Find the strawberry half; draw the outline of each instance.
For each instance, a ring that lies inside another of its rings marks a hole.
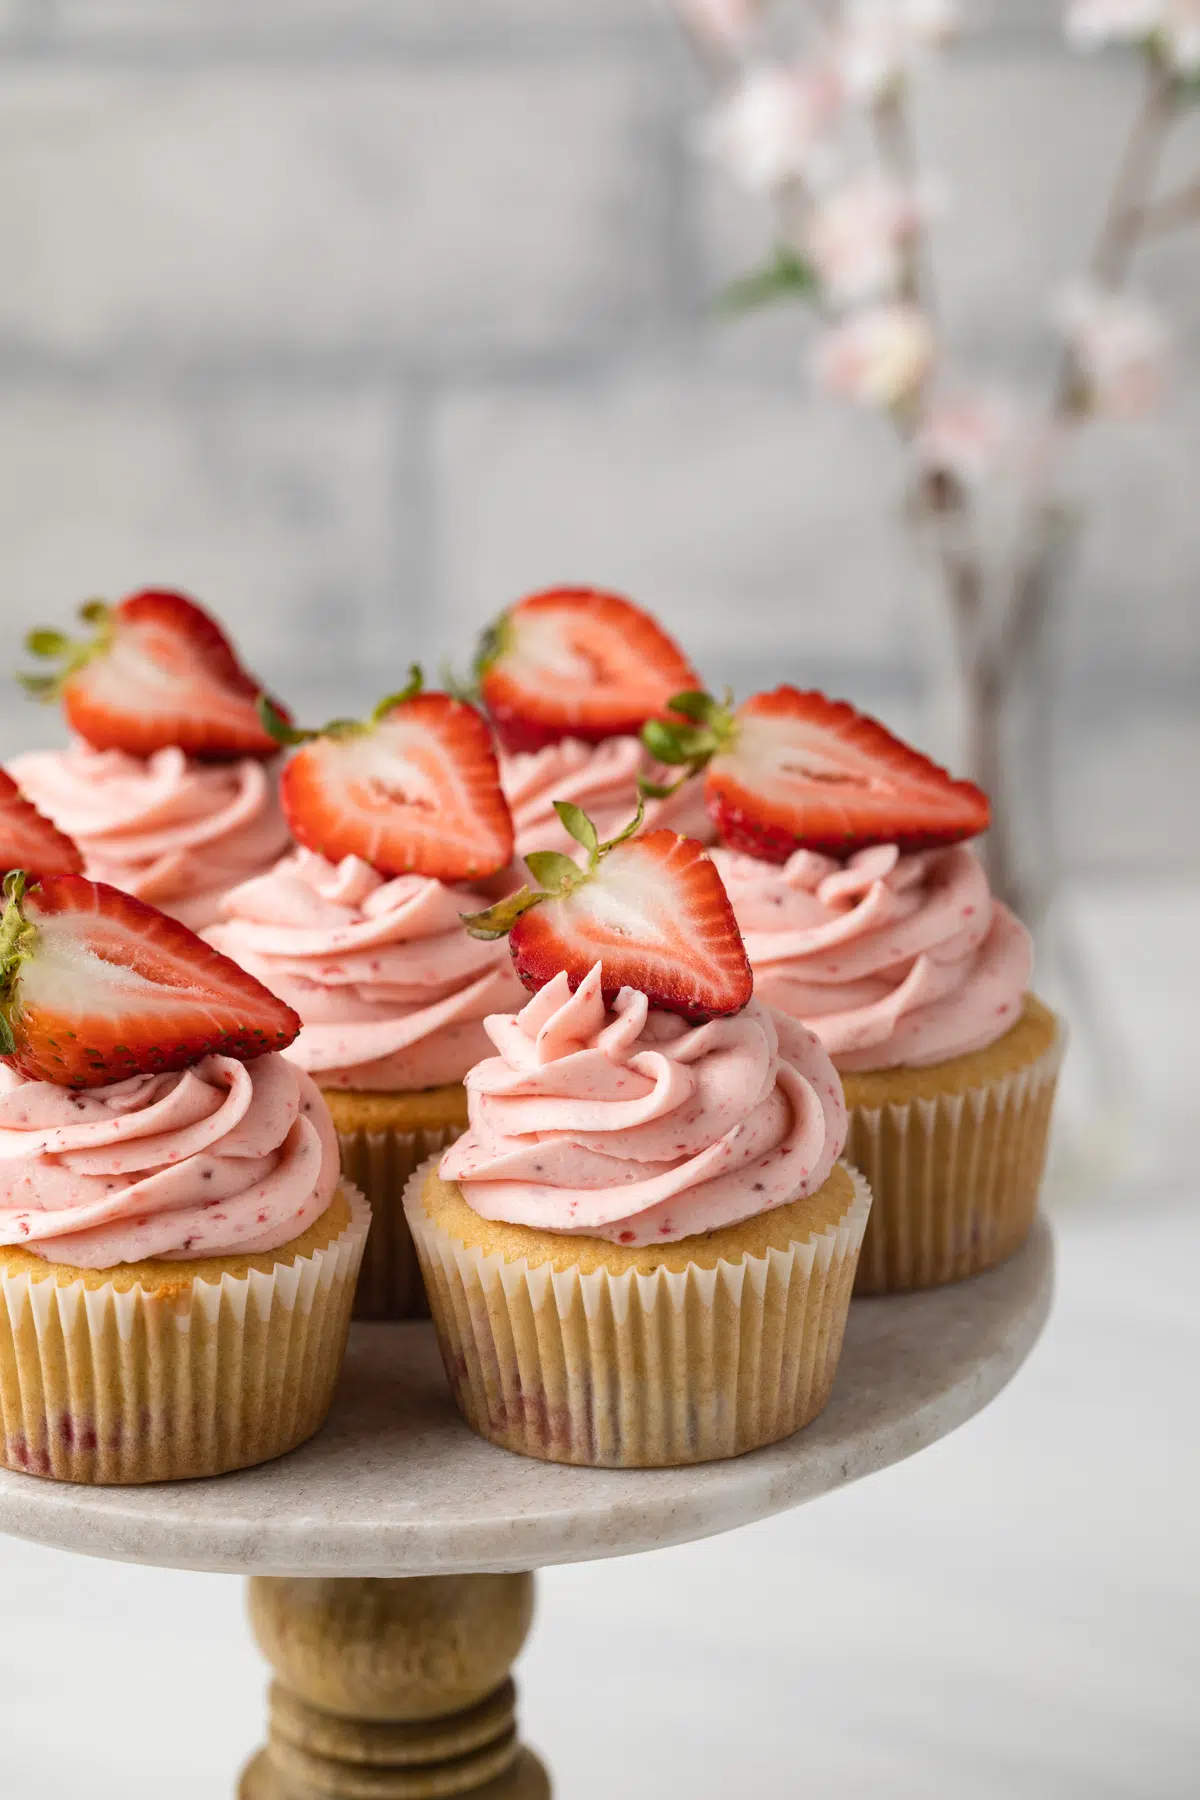
[[[243,669],[228,638],[213,618],[192,600],[176,592],[146,590],[113,605],[93,600],[79,609],[82,621],[95,629],[86,641],[71,640],[56,630],[30,632],[25,644],[31,654],[63,664],[57,674],[22,676],[27,691],[43,700],[61,700],[68,725],[91,746],[145,757],[172,746],[200,759],[211,760],[274,756],[278,746],[263,727],[256,708],[262,685]]]
[[[706,801],[724,844],[779,864],[801,847],[841,858],[873,844],[887,843],[911,851],[950,845],[986,831],[991,816],[988,798],[974,783],[958,780],[869,717],[820,693],[785,686],[754,696],[734,711],[704,695],[681,695],[674,703],[692,722],[682,726],[649,724],[642,737],[658,760],[706,768]]]
[[[516,975],[534,992],[565,971],[573,992],[598,961],[602,964],[602,991],[610,1006],[623,986],[641,990],[655,1006],[696,1022],[737,1012],[752,998],[753,977],[733,910],[715,866],[700,842],[663,829],[636,836],[643,808],[621,836],[602,845],[590,820],[575,806],[559,801],[555,806],[567,831],[589,851],[585,866],[554,850],[531,854],[525,861],[542,890],[523,889],[487,911],[463,919],[471,935],[488,939],[508,935]]]
[[[414,668],[408,689],[383,701],[366,722],[336,720],[319,733],[294,730],[265,704],[261,714],[280,742],[302,746],[283,770],[280,801],[296,841],[335,862],[350,854],[360,857],[388,877],[414,873],[451,883],[484,878],[507,866],[513,854],[513,822],[500,785],[498,765],[488,724],[471,705],[440,692],[420,692],[421,672]]]
[[[84,867],[82,854],[72,839],[59,830],[24,797],[11,777],[0,769],[0,872],[19,869],[39,875],[80,873]]]
[[[533,751],[568,737],[594,743],[618,735],[636,735],[647,719],[666,713],[670,695],[697,685],[697,679],[678,647],[648,613],[621,596],[586,588],[561,588],[534,594],[511,606],[485,634],[476,663],[482,698],[503,748],[510,753]]]
[[[182,1069],[213,1053],[245,1061],[290,1045],[301,1028],[298,1015],[254,978],[179,923],[118,889],[74,875],[47,876],[27,890],[23,872],[4,881],[6,904],[0,926],[0,1058],[26,1076],[67,1087],[94,1087],[139,1074]]]

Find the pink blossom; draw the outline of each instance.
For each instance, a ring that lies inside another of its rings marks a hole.
[[[788,65],[768,64],[749,70],[712,119],[706,136],[708,145],[737,179],[754,192],[769,192],[793,180],[806,178],[819,162],[840,109],[842,96],[838,81],[829,66],[818,62]]]
[[[1009,397],[995,392],[963,389],[934,397],[913,444],[913,455],[924,473],[948,475],[964,486],[975,487],[990,476],[1013,454],[1018,436],[1017,406]]]
[[[835,36],[837,61],[850,96],[871,104],[909,77],[933,50],[942,48],[954,38],[962,21],[958,0],[850,0]]]
[[[872,173],[833,191],[814,208],[805,230],[805,248],[828,295],[838,304],[852,303],[894,292],[900,277],[903,248],[923,224],[928,211],[914,193],[884,176]]]
[[[1067,291],[1057,307],[1058,322],[1073,353],[1089,409],[1111,417],[1130,418],[1146,414],[1159,403],[1164,389],[1168,334],[1161,316],[1144,301],[1082,285]]]
[[[829,391],[864,405],[891,408],[915,394],[934,363],[935,341],[930,321],[918,308],[901,304],[883,304],[863,310],[826,332],[816,347],[813,363],[815,377]]]
[[[731,53],[739,53],[749,41],[760,19],[763,0],[670,0],[687,27],[716,50]]]

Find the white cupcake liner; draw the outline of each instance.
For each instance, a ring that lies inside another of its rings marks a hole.
[[[1060,1022],[1054,1042],[1028,1067],[964,1091],[873,1107],[850,1105],[846,1155],[865,1175],[875,1199],[860,1258],[855,1293],[882,1294],[927,1288],[967,1278],[1005,1261],[1024,1243],[1034,1222],[1045,1163],[1055,1085],[1065,1049],[1065,1032]]]
[[[429,1317],[429,1306],[419,1262],[403,1207],[404,1190],[415,1169],[433,1155],[438,1155],[466,1129],[465,1125],[424,1128],[415,1131],[359,1129],[338,1134],[343,1174],[366,1195],[373,1216],[356,1292],[353,1317],[360,1320],[393,1321]]]
[[[604,1467],[663,1467],[731,1457],[791,1435],[824,1408],[834,1381],[859,1251],[872,1200],[866,1181],[852,1168],[853,1195],[839,1223],[785,1249],[677,1271],[564,1271],[480,1251],[455,1239],[428,1217],[421,1197],[432,1161],[412,1175],[404,1202],[424,1272],[447,1374],[462,1416],[482,1436],[516,1452],[552,1461]]]
[[[345,1350],[353,1294],[371,1215],[358,1189],[343,1181],[352,1219],[337,1238],[325,1247],[274,1268],[211,1282],[197,1279],[172,1291],[57,1281],[52,1272],[0,1274],[0,1462],[13,1469],[66,1481],[121,1485],[213,1475],[269,1460],[297,1446],[317,1430],[327,1414]]]

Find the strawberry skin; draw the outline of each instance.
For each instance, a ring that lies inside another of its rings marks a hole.
[[[6,1045],[1,1059],[29,1078],[67,1087],[95,1087],[136,1075],[182,1069],[213,1053],[245,1061],[287,1047],[301,1030],[298,1014],[252,977],[181,924],[115,888],[74,875],[54,875],[9,899],[0,928],[0,1034]]]
[[[83,857],[73,840],[58,829],[22,796],[14,781],[5,771],[0,770],[0,876],[6,871],[20,869],[31,875],[78,874],[83,870]]]
[[[60,695],[67,723],[91,746],[146,757],[163,748],[176,747],[199,759],[269,758],[279,747],[262,725],[256,705],[262,686],[241,665],[226,634],[208,613],[184,594],[146,589],[109,608],[95,602],[83,612],[99,630],[91,644],[61,646],[69,661],[61,679],[34,678],[33,690]]]
[[[313,737],[286,765],[281,781],[281,802],[296,841],[336,862],[349,855],[359,856],[387,877],[413,873],[452,883],[484,878],[507,866],[513,855],[513,827],[487,722],[473,707],[444,693],[428,692],[401,699],[367,724],[343,726]]]
[[[623,986],[641,990],[656,1007],[696,1022],[741,1011],[752,996],[753,978],[737,923],[717,869],[700,843],[662,828],[613,846],[589,878],[561,897],[551,897],[520,915],[508,935],[516,974],[534,992],[564,970],[573,991],[600,960],[605,1003],[610,1006]]]
[[[534,751],[568,737],[592,743],[623,735],[636,735],[649,718],[668,713],[668,702],[675,694],[698,687],[698,678],[677,646],[649,614],[621,596],[587,588],[558,588],[527,597],[510,608],[491,631],[481,661],[481,695],[503,748],[509,752]]]
[[[896,844],[904,852],[950,845],[986,831],[991,813],[986,795],[972,783],[958,780],[847,703],[785,686],[750,699],[735,712],[730,742],[707,764],[706,801],[724,844],[777,864],[801,847],[836,857],[879,843]]]

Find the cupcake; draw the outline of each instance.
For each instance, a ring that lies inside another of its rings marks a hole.
[[[585,589],[556,589],[529,596],[508,609],[487,632],[477,661],[481,695],[500,743],[500,778],[513,815],[516,854],[571,848],[554,807],[559,800],[586,810],[603,838],[612,835],[630,819],[641,786],[647,786],[646,822],[710,841],[713,834],[699,781],[687,781],[675,792],[662,792],[678,779],[649,755],[638,736],[647,719],[669,714],[671,697],[698,687],[698,679],[678,648],[649,614],[621,596]]]
[[[833,1384],[869,1202],[865,1181],[837,1161],[847,1129],[840,1083],[816,1036],[753,998],[751,975],[728,901],[703,846],[661,829],[614,846],[591,846],[588,867],[543,896],[503,902],[472,929],[511,928],[514,963],[534,995],[521,1012],[485,1022],[497,1053],[468,1073],[470,1130],[413,1176],[405,1198],[450,1384],[466,1423],[491,1442],[544,1460],[607,1467],[664,1467],[734,1456],[798,1431],[823,1409]]]
[[[222,919],[205,936],[295,1008],[303,1027],[286,1054],[318,1082],[338,1130],[344,1171],[367,1195],[375,1217],[360,1282],[356,1316],[377,1319],[416,1317],[426,1311],[422,1284],[401,1204],[406,1180],[418,1163],[453,1139],[468,1123],[463,1075],[488,1049],[483,1018],[521,1005],[524,995],[502,943],[473,941],[462,930],[461,917],[487,903],[468,883],[492,875],[511,860],[512,830],[486,722],[469,706],[444,694],[413,691],[386,701],[364,725],[337,724],[323,733],[305,733],[277,723],[283,740],[300,746],[281,776],[282,802],[299,848],[268,873],[226,896]]]
[[[57,632],[35,631],[27,641],[32,652],[64,663],[61,674],[26,677],[26,687],[43,699],[59,699],[75,740],[68,749],[26,753],[11,762],[10,771],[30,799],[81,847],[88,876],[131,892],[198,931],[218,917],[220,899],[229,888],[270,867],[287,848],[288,836],[269,763],[279,749],[256,715],[259,684],[242,669],[222,629],[195,603],[176,593],[142,592],[112,607],[93,601],[81,611],[94,636],[76,645]]]
[[[46,876],[26,891],[24,875],[8,876],[0,942],[0,1461],[12,1469],[75,1482],[125,1484],[213,1475],[272,1459],[312,1436],[328,1411],[341,1362],[369,1216],[364,1200],[340,1175],[333,1123],[310,1077],[279,1054],[299,1028],[291,1009],[181,925],[124,893],[76,875]]]
[[[843,1078],[849,1113],[848,1155],[869,1181],[875,1201],[859,1265],[857,1292],[878,1294],[935,1286],[973,1275],[1006,1259],[1025,1242],[1036,1213],[1064,1032],[1056,1016],[1029,991],[1033,952],[1026,928],[990,893],[984,869],[965,841],[988,826],[988,799],[970,783],[958,781],[848,705],[786,687],[753,698],[734,713],[715,706],[706,723],[715,738],[705,788],[724,846],[713,853],[738,918],[761,999],[817,1032]]]

